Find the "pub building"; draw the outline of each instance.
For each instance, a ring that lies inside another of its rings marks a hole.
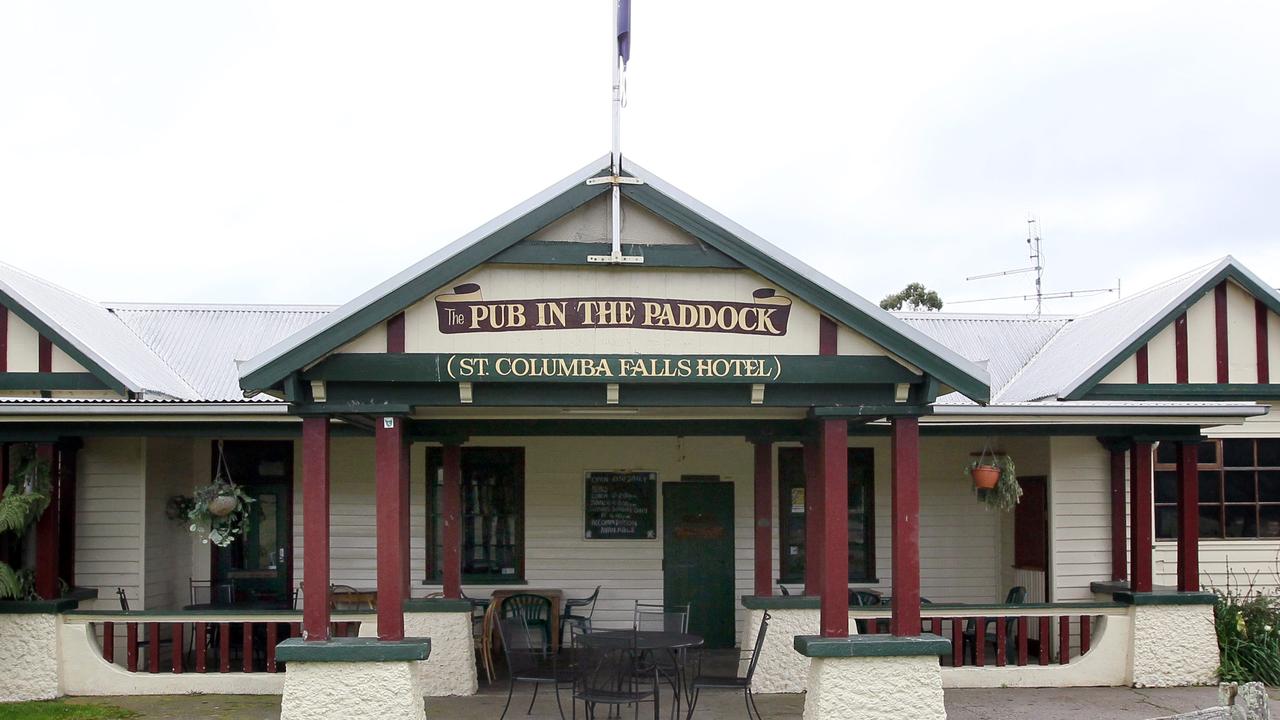
[[[941,717],[942,688],[1212,683],[1218,659],[1209,589],[1239,574],[1270,566],[1280,548],[1280,424],[1269,413],[1280,356],[1280,295],[1230,256],[1078,317],[887,312],[628,160],[616,175],[607,155],[340,307],[97,303],[8,265],[0,265],[0,422],[5,484],[19,483],[17,458],[33,452],[50,466],[52,501],[10,561],[33,568],[37,600],[0,604],[0,699],[188,692],[285,694],[285,716],[305,716],[305,683],[341,682],[357,697],[372,682],[403,682],[418,704],[385,716],[420,717],[423,696],[474,694],[490,668],[477,601],[524,592],[550,597],[557,626],[566,600],[599,595],[585,609],[593,629],[631,628],[637,602],[688,607],[688,629],[708,647],[752,649],[763,616],[771,619],[752,685],[755,693],[808,692],[806,717],[839,717],[842,708],[909,702],[913,717]],[[221,477],[245,492],[244,531],[223,548],[190,529],[183,502]],[[973,459],[1012,459],[1023,496],[1013,510],[988,510],[966,468]],[[609,258],[612,190],[620,190],[620,244],[626,263]],[[888,673],[914,673],[917,698],[881,693]],[[360,666],[381,667],[384,680],[353,680]]]

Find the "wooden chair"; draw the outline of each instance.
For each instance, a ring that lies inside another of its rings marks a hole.
[[[761,714],[755,704],[751,687],[754,673],[766,635],[771,616],[766,610],[761,620],[754,646],[750,653],[746,677],[706,675],[702,674],[700,665],[688,689],[691,695],[687,719],[692,717],[702,689],[724,689],[743,690],[747,711],[747,716],[756,720],[762,720]]]

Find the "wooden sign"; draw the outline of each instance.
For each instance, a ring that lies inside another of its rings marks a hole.
[[[657,473],[646,471],[633,472],[591,471],[586,474],[584,504],[584,538],[594,540],[614,539],[619,540],[656,539],[656,497]]]
[[[771,288],[756,289],[751,302],[613,297],[550,298],[491,301],[483,299],[480,285],[466,282],[435,298],[440,333],[449,334],[596,328],[627,328],[781,336],[786,334],[791,306],[790,298],[780,296]]]

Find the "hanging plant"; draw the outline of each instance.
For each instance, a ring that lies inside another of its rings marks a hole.
[[[192,497],[184,495],[176,495],[168,498],[165,509],[165,514],[168,519],[179,521],[185,521],[189,518],[190,512],[194,507],[195,502]]]
[[[965,468],[966,473],[974,479],[976,492],[981,500],[991,509],[1006,512],[1012,510],[1018,503],[1023,492],[1017,479],[1014,462],[1009,456],[1001,454],[981,457],[969,462]],[[978,471],[983,468],[994,468],[999,474],[991,488],[978,486]]]
[[[220,547],[227,547],[239,536],[245,534],[249,524],[249,505],[255,501],[241,487],[233,482],[224,456],[222,442],[219,440],[217,473],[212,483],[195,491],[187,516],[192,522],[188,530],[200,536],[203,542],[211,542]]]

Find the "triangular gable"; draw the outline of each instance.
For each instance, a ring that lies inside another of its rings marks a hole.
[[[155,393],[174,398],[194,397],[191,391],[102,306],[7,265],[0,264],[0,305],[5,313],[6,365],[1,390],[44,390],[67,393],[108,390],[121,395]],[[49,345],[49,367],[42,373],[39,359],[33,367],[30,356],[31,344],[40,345],[41,339]]]
[[[1057,355],[1074,346],[1077,370],[1054,393],[1061,400],[1102,399],[1197,399],[1210,400],[1270,397],[1267,386],[1280,366],[1274,346],[1280,351],[1280,295],[1231,256],[1126,300],[1075,320],[1051,342]],[[1080,356],[1081,346],[1072,339],[1088,332],[1108,349],[1094,358]],[[1028,368],[1043,362],[1053,362],[1052,358],[1037,357]]]
[[[241,387],[247,394],[278,387],[290,374],[312,364],[485,262],[527,262],[525,253],[536,252],[546,259],[545,249],[535,245],[538,232],[606,191],[609,185],[586,185],[587,178],[609,175],[607,157],[585,167],[517,207],[339,308],[335,312],[241,365]],[[948,386],[984,403],[989,395],[986,372],[877,307],[630,162],[624,173],[641,180],[641,185],[622,185],[626,198],[693,238],[695,243],[660,246],[683,257],[696,252],[704,267],[728,267],[748,269]],[[580,245],[586,243],[545,243],[557,245]],[[581,248],[573,248],[581,263]],[[645,252],[657,252],[651,244]]]

